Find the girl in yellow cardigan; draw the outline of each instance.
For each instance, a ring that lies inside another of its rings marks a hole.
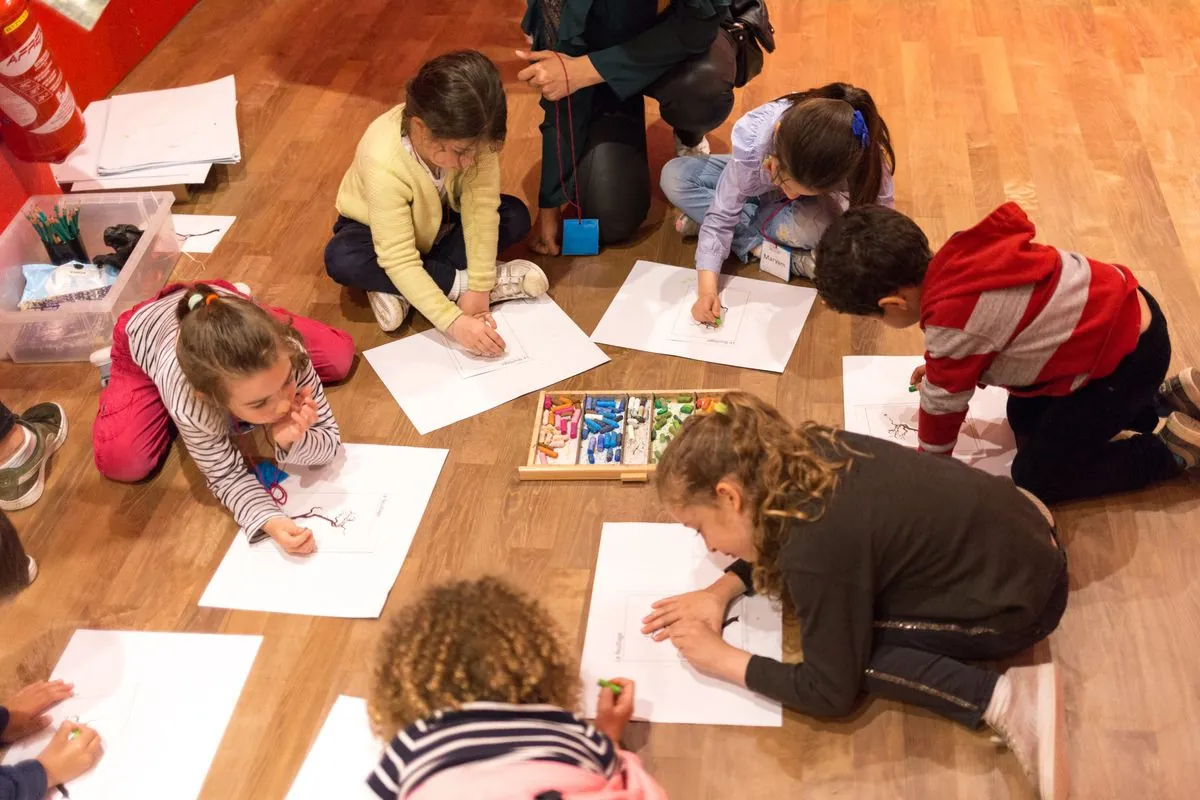
[[[500,194],[499,148],[505,138],[507,109],[501,77],[494,64],[477,50],[444,54],[424,64],[406,87],[406,103],[390,110],[370,124],[342,181],[337,198],[338,219],[324,254],[328,273],[337,283],[366,290],[375,317],[384,331],[398,329],[412,306],[464,347],[477,354],[499,355],[505,346],[488,311],[491,303],[542,295],[548,289],[548,279],[536,264],[522,260],[497,263],[496,254],[522,239],[530,228],[529,213],[520,199]]]

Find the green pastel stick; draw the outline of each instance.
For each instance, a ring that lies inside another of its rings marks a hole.
[[[616,698],[622,693],[622,687],[619,685],[604,679],[599,679],[597,683],[599,687],[611,690]]]

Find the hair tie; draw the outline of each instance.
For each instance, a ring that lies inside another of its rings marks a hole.
[[[205,300],[204,295],[199,293],[193,293],[188,300],[188,307],[189,311],[194,311],[199,304]]]
[[[205,306],[210,305],[218,299],[218,295],[216,293],[212,293],[204,296],[204,302]]]
[[[852,132],[859,142],[862,149],[866,149],[869,143],[869,138],[868,127],[861,111],[856,109],[853,111],[852,124]]]
[[[713,405],[713,409],[714,413],[723,414],[728,414],[728,405],[722,401],[718,401]]]

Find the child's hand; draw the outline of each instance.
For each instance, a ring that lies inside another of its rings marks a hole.
[[[725,642],[720,633],[714,631],[707,625],[697,620],[684,620],[670,626],[667,631],[671,641],[677,648],[681,656],[695,669],[705,675],[725,680],[740,685],[745,686],[745,672],[751,655]]]
[[[561,226],[561,213],[559,208],[543,208],[539,210],[537,218],[527,239],[528,246],[536,253],[543,255],[554,256],[560,254],[559,233]]]
[[[489,311],[490,305],[490,293],[483,291],[466,291],[461,294],[457,302],[458,306],[465,315],[475,316]]]
[[[633,714],[635,702],[635,682],[626,678],[614,678],[609,681],[623,689],[618,697],[610,688],[601,687],[597,703],[597,711],[595,727],[607,735],[615,743],[619,743],[623,735],[626,726]]]
[[[0,733],[0,739],[7,743],[12,743],[45,729],[51,722],[51,718],[44,713],[73,694],[73,685],[61,680],[37,682],[26,686],[3,704],[10,714],[7,725]]]
[[[923,380],[926,373],[926,365],[923,364],[915,368],[910,378],[910,386],[919,388]]]
[[[503,339],[494,328],[494,320],[490,326],[484,318],[462,314],[448,327],[447,332],[456,342],[473,354],[492,357],[501,355],[504,351],[506,345]]]
[[[96,764],[103,752],[102,742],[96,731],[78,722],[66,721],[59,728],[50,743],[37,758],[42,765],[47,777],[47,784],[52,787],[70,782],[89,771]]]
[[[662,641],[668,638],[667,626],[686,620],[698,621],[717,632],[721,631],[727,604],[714,593],[706,590],[698,590],[662,599],[652,604],[653,611],[641,620],[644,624],[641,633],[652,634],[655,641]]]
[[[284,418],[274,423],[270,427],[271,436],[276,445],[283,450],[289,449],[293,444],[301,439],[309,428],[317,422],[318,417],[316,404],[312,397],[312,390],[306,386],[298,392],[293,400],[292,408]]]
[[[278,516],[270,519],[264,526],[264,530],[288,553],[294,555],[307,555],[313,553],[316,548],[315,538],[310,530],[299,525],[289,517],[283,516]]]
[[[719,295],[701,293],[692,308],[692,316],[698,322],[711,325],[715,323],[720,316],[721,312],[721,304]]]

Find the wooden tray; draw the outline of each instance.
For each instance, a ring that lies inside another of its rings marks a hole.
[[[718,399],[729,390],[677,389],[632,390],[598,389],[586,391],[543,391],[538,395],[537,409],[525,465],[518,467],[519,480],[619,480],[625,482],[646,483],[656,467],[655,462],[653,425],[648,421],[647,463],[580,463],[579,455],[584,450],[582,425],[580,435],[559,453],[567,456],[563,463],[539,463],[539,442],[544,425],[543,416],[548,395],[553,400],[568,399],[582,406],[588,397],[599,398],[624,398],[627,412],[629,397],[647,397],[652,419],[655,399],[659,397],[681,406],[680,398],[691,394],[693,401],[705,398]],[[622,419],[622,433],[628,435],[630,424],[626,413]],[[626,459],[627,449],[623,447],[622,461]]]

